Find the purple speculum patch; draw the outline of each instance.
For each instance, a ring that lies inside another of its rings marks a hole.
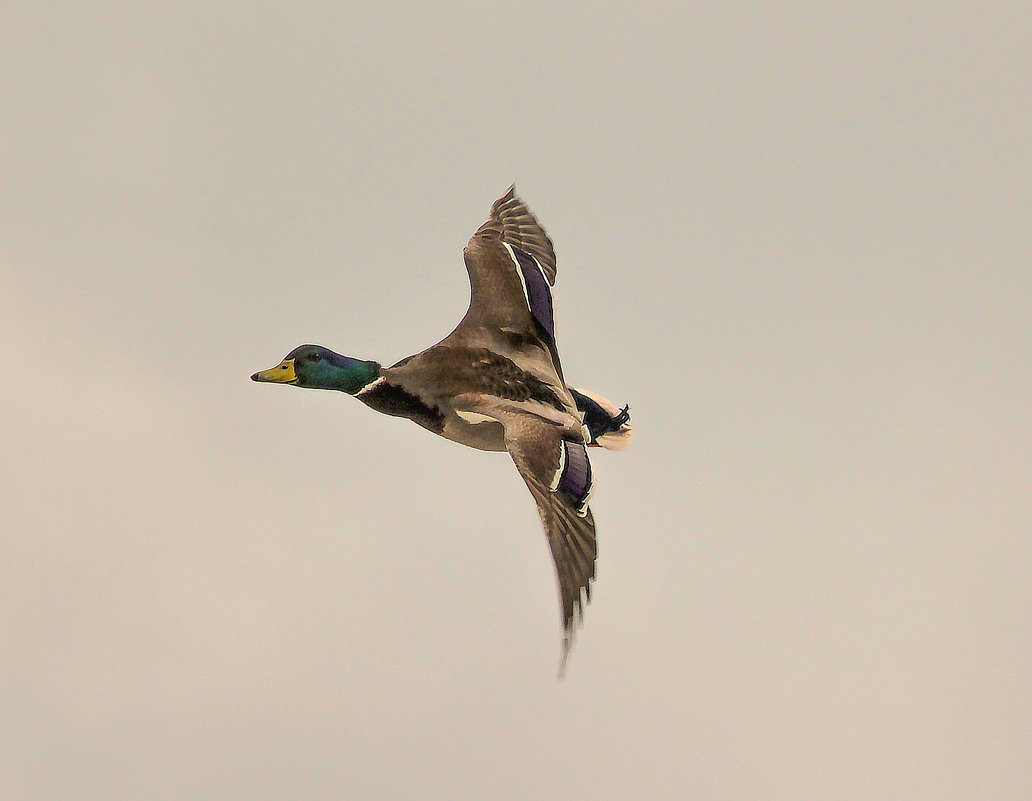
[[[568,493],[578,506],[582,506],[587,501],[591,488],[592,480],[590,463],[586,447],[582,444],[564,440],[565,456],[562,474],[557,489]]]
[[[516,247],[511,247],[522,274],[529,307],[533,317],[548,334],[554,342],[554,326],[552,297],[548,282],[540,266],[534,258]]]

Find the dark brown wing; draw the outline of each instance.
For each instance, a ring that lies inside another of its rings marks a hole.
[[[594,482],[584,442],[564,439],[561,427],[530,415],[507,418],[504,423],[506,447],[536,502],[553,558],[557,576],[564,634],[564,662],[571,643],[575,624],[583,612],[583,602],[590,599],[590,583],[594,579],[597,548],[594,520],[587,504]]]

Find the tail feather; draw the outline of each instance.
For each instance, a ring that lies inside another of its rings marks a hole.
[[[630,421],[629,407],[625,405],[623,409],[619,409],[610,401],[590,391],[569,388],[578,408],[582,412],[585,426],[587,427],[591,437],[589,445],[602,447],[613,450],[623,450],[630,446],[633,430]]]

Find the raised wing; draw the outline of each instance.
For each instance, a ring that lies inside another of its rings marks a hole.
[[[474,234],[464,250],[464,258],[471,284],[471,301],[468,311],[451,337],[467,345],[496,344],[515,350],[536,346],[547,353],[557,374],[562,375],[555,347],[555,332],[551,289],[556,273],[556,261],[551,239],[511,186],[508,191],[492,205],[490,217]]]
[[[508,417],[504,422],[506,447],[536,502],[555,565],[564,631],[563,665],[569,651],[576,623],[583,612],[583,602],[590,600],[590,583],[594,579],[597,548],[594,520],[587,504],[595,485],[587,450],[583,442],[564,438],[563,429],[548,421],[529,415]]]
[[[482,234],[489,231],[506,243],[528,255],[537,261],[542,269],[549,285],[554,284],[556,273],[556,258],[551,240],[540,224],[521,199],[516,196],[514,185],[509,187],[505,194],[493,203],[488,221],[475,234]]]

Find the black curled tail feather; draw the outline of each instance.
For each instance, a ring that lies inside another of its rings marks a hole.
[[[624,424],[629,422],[630,418],[629,409],[629,405],[625,404],[618,414],[610,420],[608,433],[618,431]]]
[[[628,404],[620,409],[606,399],[587,391],[569,388],[579,411],[583,414],[583,421],[590,435],[589,445],[596,445],[612,449],[624,449],[629,446],[632,430]]]

